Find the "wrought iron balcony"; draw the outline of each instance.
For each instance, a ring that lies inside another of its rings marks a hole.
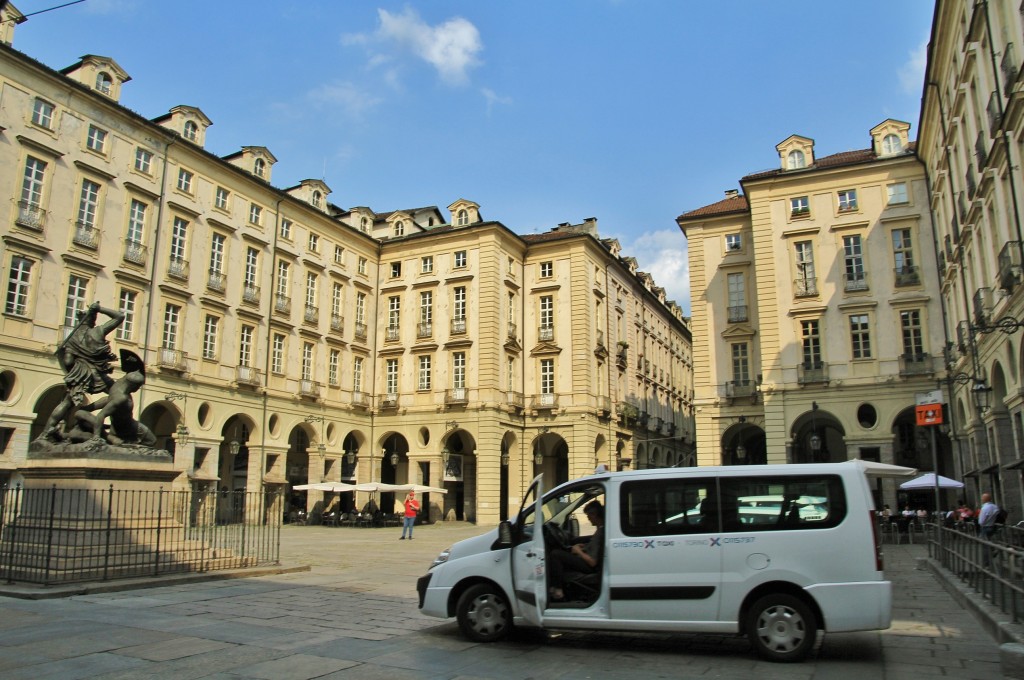
[[[167,273],[170,277],[182,280],[187,280],[189,277],[189,262],[181,258],[173,256],[169,259]]]
[[[1001,70],[1004,82],[1004,92],[1012,92],[1018,76],[1019,63],[1017,57],[1014,43],[1007,43],[1004,49],[1004,53],[1001,62]]]
[[[523,408],[525,402],[523,393],[515,391],[508,391],[506,396],[507,398],[507,404],[512,407],[519,409]]]
[[[30,202],[20,201],[18,204],[18,215],[16,219],[16,224],[22,227],[38,231],[42,231],[45,226],[47,213],[38,205]]]
[[[207,284],[207,288],[216,292],[224,292],[226,285],[226,275],[219,270],[211,269],[208,274]]]
[[[725,384],[725,395],[730,398],[745,397],[749,397],[754,394],[755,386],[754,381],[747,379],[739,380],[730,381]]]
[[[251,304],[258,304],[260,300],[260,287],[248,284],[244,284],[242,292],[242,301]]]
[[[81,222],[76,222],[75,229],[72,240],[75,245],[91,249],[97,249],[99,241],[99,231],[93,225]]]
[[[932,358],[930,354],[923,353],[900,354],[900,363],[899,368],[901,376],[924,375],[929,375],[933,373]]]
[[[466,333],[467,331],[466,317],[456,317],[451,319],[450,324],[450,332],[454,335],[461,335]]]
[[[797,296],[814,296],[818,294],[818,291],[816,283],[816,277],[807,277],[803,278],[799,278],[794,281],[794,294]]]
[[[728,306],[728,322],[731,323],[746,322],[748,319],[748,305],[745,305]]]
[[[598,348],[605,348],[604,331],[599,329],[596,332],[596,344]]]
[[[291,308],[291,298],[288,296],[277,292],[274,299],[274,311],[283,314],[290,314]]]
[[[332,313],[331,317],[330,326],[330,330],[337,333],[343,333],[344,329],[344,317],[340,315]]]
[[[846,272],[844,275],[844,290],[848,292],[868,290],[868,280],[866,271],[861,271],[857,272]]]
[[[464,387],[458,387],[456,388],[447,389],[445,395],[445,404],[463,404],[468,403],[468,389]]]
[[[124,261],[139,265],[145,265],[147,258],[147,246],[143,243],[126,239],[124,242],[123,255]]]
[[[998,273],[1000,288],[1010,293],[1021,280],[1022,268],[1022,248],[1024,241],[1008,241],[1003,246],[998,255]]]
[[[365,323],[361,323],[357,322],[354,326],[354,335],[356,339],[364,341],[367,339],[367,328]]]
[[[312,398],[318,399],[321,394],[321,386],[319,382],[309,379],[299,379],[298,392],[301,397]]]
[[[262,373],[260,369],[247,366],[240,365],[236,367],[236,383],[240,385],[245,385],[255,387],[262,385],[263,379]]]
[[[319,307],[311,304],[306,304],[304,311],[304,322],[314,324],[319,321]]]
[[[913,264],[906,266],[894,268],[895,286],[899,287],[917,285],[921,283],[919,268]]]
[[[398,402],[398,393],[388,393],[380,397],[379,409],[392,409],[397,408]]]
[[[429,338],[433,336],[432,323],[430,322],[420,322],[417,326],[417,338]]]
[[[597,409],[600,414],[605,417],[610,416],[612,411],[612,402],[610,396],[599,396],[597,399]]]
[[[558,395],[553,393],[542,393],[533,396],[531,407],[538,410],[548,410],[557,408],[558,404]]]
[[[821,361],[807,361],[797,365],[798,377],[798,383],[803,384],[829,382],[827,364]]]
[[[517,324],[513,322],[508,322],[507,337],[510,340],[516,340],[518,336],[517,333]]]
[[[554,340],[554,326],[540,326],[538,329],[538,335],[539,341],[549,341],[549,342]]]
[[[159,367],[183,372],[187,370],[187,354],[180,350],[164,347],[159,350],[157,362]]]
[[[978,288],[972,298],[972,304],[973,322],[975,326],[987,326],[991,312],[992,300],[991,289],[987,287]]]
[[[396,325],[388,326],[385,330],[385,341],[392,342],[400,340],[400,327]]]
[[[983,132],[979,132],[976,138],[975,145],[975,150],[977,165],[979,169],[984,169],[987,163],[988,153],[988,141]]]
[[[352,392],[352,397],[351,401],[352,405],[364,408],[368,407],[369,403],[369,396],[364,392],[356,390]]]

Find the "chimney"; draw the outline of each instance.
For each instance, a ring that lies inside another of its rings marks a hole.
[[[725,190],[725,195],[726,199],[735,198],[739,196],[739,191],[736,189]]]

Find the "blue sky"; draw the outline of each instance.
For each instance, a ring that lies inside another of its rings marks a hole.
[[[689,312],[685,241],[673,220],[680,213],[718,201],[744,174],[777,166],[775,145],[793,133],[815,138],[817,156],[869,147],[869,128],[890,117],[910,122],[916,138],[924,58],[934,4],[925,0],[796,1],[564,0],[387,2],[354,0],[177,0],[90,0],[33,17],[16,29],[14,47],[58,70],[89,53],[113,57],[133,78],[122,91],[122,104],[151,119],[180,104],[198,106],[213,121],[205,145],[214,154],[227,155],[246,145],[265,145],[277,156],[273,184],[284,188],[307,178],[323,178],[332,189],[331,201],[346,208],[363,204],[379,212],[430,205],[445,207],[460,197],[480,203],[482,215],[524,235],[597,216],[602,237],[613,237]],[[15,0],[25,15],[60,4],[65,0]]]

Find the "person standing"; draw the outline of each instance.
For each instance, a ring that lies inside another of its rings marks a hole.
[[[991,494],[987,493],[983,493],[981,497],[982,505],[977,518],[979,529],[979,534],[983,539],[990,540],[995,530],[996,519],[999,512],[999,508],[992,500]]]
[[[404,502],[404,517],[402,534],[399,540],[405,540],[408,531],[408,539],[412,541],[413,535],[413,528],[419,511],[420,505],[415,495],[415,491],[409,491]]]

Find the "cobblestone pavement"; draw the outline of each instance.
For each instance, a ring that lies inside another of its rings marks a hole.
[[[928,571],[917,569],[916,558],[926,556],[921,545],[886,546],[886,567],[895,586],[894,623],[887,631],[826,635],[808,662],[788,665],[760,662],[744,639],[736,636],[518,632],[508,641],[486,645],[464,641],[454,623],[424,617],[417,611],[414,584],[440,549],[459,539],[478,534],[484,529],[459,522],[417,527],[414,541],[398,541],[400,530],[285,526],[282,533],[282,555],[286,564],[309,564],[310,570],[253,578],[211,581],[41,600],[0,598],[0,678],[61,678],[258,678],[276,680],[319,678],[364,680],[579,679],[714,678],[744,680],[895,680],[952,677],[962,680],[1000,679],[998,646],[943,589]]]

